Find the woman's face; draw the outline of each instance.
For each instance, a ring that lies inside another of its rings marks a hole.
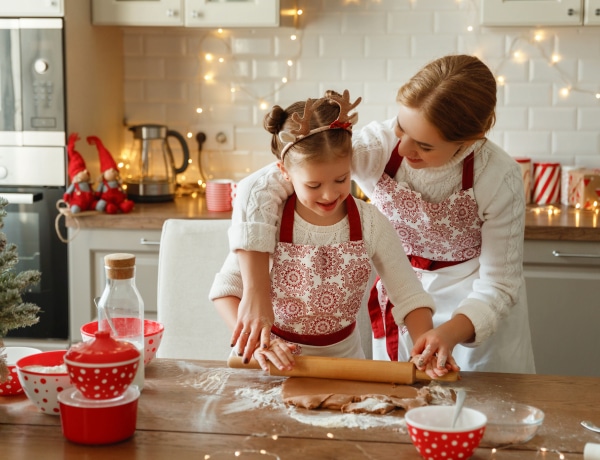
[[[401,105],[396,119],[395,134],[401,141],[398,149],[400,156],[404,157],[410,166],[415,169],[422,169],[430,167],[439,167],[449,162],[458,152],[464,144],[464,142],[453,142],[444,140],[441,136],[437,128],[424,118],[419,110],[406,107]]]
[[[287,167],[280,164],[280,168],[285,179],[292,183],[297,197],[296,211],[307,221],[316,225],[332,225],[345,216],[344,201],[350,193],[351,185],[351,154],[344,157],[337,157],[324,161],[305,161],[299,164],[293,164]]]

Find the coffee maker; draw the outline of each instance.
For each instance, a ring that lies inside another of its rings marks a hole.
[[[133,143],[130,153],[130,164],[123,180],[129,198],[137,202],[156,202],[169,201],[175,199],[176,185],[176,175],[184,172],[188,166],[190,157],[186,141],[182,134],[173,130],[169,130],[167,126],[155,124],[130,126],[129,130],[133,132]],[[175,166],[174,157],[168,142],[169,138],[174,138],[179,142],[183,156],[181,166]]]

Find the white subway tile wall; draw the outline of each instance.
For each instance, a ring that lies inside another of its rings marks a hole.
[[[396,115],[395,95],[398,87],[428,61],[448,53],[474,53],[487,63],[496,75],[505,77],[505,84],[498,87],[497,123],[489,137],[516,157],[530,157],[535,161],[555,161],[567,165],[600,167],[600,100],[594,96],[600,89],[600,27],[518,28],[481,28],[478,23],[480,0],[301,0],[296,3],[304,11],[295,28],[292,18],[282,17],[282,27],[265,29],[234,29],[130,28],[124,28],[125,90],[124,100],[127,124],[161,123],[190,136],[188,141],[191,152],[197,152],[196,133],[204,126],[228,123],[235,129],[234,150],[203,152],[203,167],[210,177],[225,177],[237,180],[273,160],[270,150],[270,136],[262,127],[263,114],[274,104],[285,106],[296,100],[320,95],[327,89],[350,90],[352,97],[363,96],[358,126]],[[560,94],[561,88],[572,86],[584,91],[572,91],[565,97]],[[293,7],[294,1],[281,0],[283,9]],[[554,65],[548,60],[555,53],[561,57]],[[538,42],[532,38],[540,30],[544,39]],[[192,181],[197,166],[186,172]]]

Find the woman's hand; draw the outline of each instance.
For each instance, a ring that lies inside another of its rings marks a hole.
[[[297,348],[295,344],[288,343],[280,339],[275,339],[271,341],[270,345],[267,349],[258,347],[252,354],[263,370],[268,371],[269,369],[268,362],[270,362],[280,370],[292,370],[294,363],[293,353]]]
[[[231,339],[231,347],[237,346],[237,353],[243,357],[243,362],[248,363],[254,350],[258,347],[265,349],[269,348],[271,329],[274,319],[274,315],[269,290],[260,290],[255,292],[245,291],[238,307],[237,320]]]

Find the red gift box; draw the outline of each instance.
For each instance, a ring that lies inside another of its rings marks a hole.
[[[571,177],[569,195],[569,204],[578,208],[585,209],[597,209],[600,205],[600,169],[580,169],[571,172]]]

